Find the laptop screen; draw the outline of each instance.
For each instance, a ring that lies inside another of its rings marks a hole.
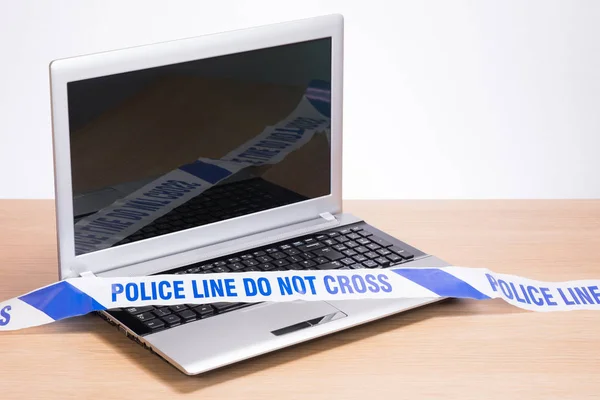
[[[76,256],[118,246],[312,199],[330,194],[330,129],[331,39],[315,40],[89,79],[68,83],[68,96]]]

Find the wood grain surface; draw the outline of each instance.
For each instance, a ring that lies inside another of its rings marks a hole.
[[[498,300],[480,301],[451,300],[381,320],[217,370],[197,377],[187,377],[120,334],[96,316],[86,316],[31,329],[0,334],[0,399],[220,399],[321,398],[325,399],[436,398],[476,399],[588,399],[600,397],[600,312],[535,313],[522,311]],[[345,209],[403,240],[456,265],[479,267],[545,280],[600,278],[600,201],[346,201]],[[54,281],[58,277],[53,201],[4,201],[0,201],[0,299],[8,299]]]

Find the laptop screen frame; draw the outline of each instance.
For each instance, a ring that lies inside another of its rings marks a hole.
[[[149,45],[53,61],[50,65],[51,98],[55,173],[55,192],[60,280],[78,276],[83,272],[99,273],[177,254],[228,240],[317,218],[322,213],[336,214],[342,211],[341,191],[342,145],[342,102],[343,18],[338,15],[326,16]],[[75,256],[69,119],[67,89],[69,82],[178,63],[312,40],[331,37],[331,143],[330,194],[296,203],[140,241]]]

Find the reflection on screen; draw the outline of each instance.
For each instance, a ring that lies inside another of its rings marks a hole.
[[[83,254],[274,208],[330,194],[330,131],[331,39],[322,39],[68,83],[69,112],[76,255]]]

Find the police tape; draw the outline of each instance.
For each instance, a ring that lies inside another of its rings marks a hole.
[[[151,306],[170,306],[182,304],[206,304],[218,302],[252,303],[261,302],[318,301],[370,299],[435,298],[464,298],[482,300],[500,298],[515,306],[532,311],[600,310],[600,280],[583,280],[554,283],[537,281],[517,276],[497,273],[485,269],[450,266],[439,268],[418,268],[396,267],[385,269],[255,272],[173,275],[118,278],[91,277],[71,278],[52,284],[19,297],[0,303],[0,330],[15,330],[44,324],[97,311],[120,308]]]
[[[279,163],[288,155],[308,143],[317,132],[323,132],[330,142],[330,88],[327,82],[311,81],[297,106],[290,115],[273,126],[268,126],[259,134],[219,159],[199,158],[192,163],[180,166],[93,214],[78,221],[74,227],[75,250],[77,255],[108,248],[136,232],[167,213],[235,174],[249,167],[257,167]]]

